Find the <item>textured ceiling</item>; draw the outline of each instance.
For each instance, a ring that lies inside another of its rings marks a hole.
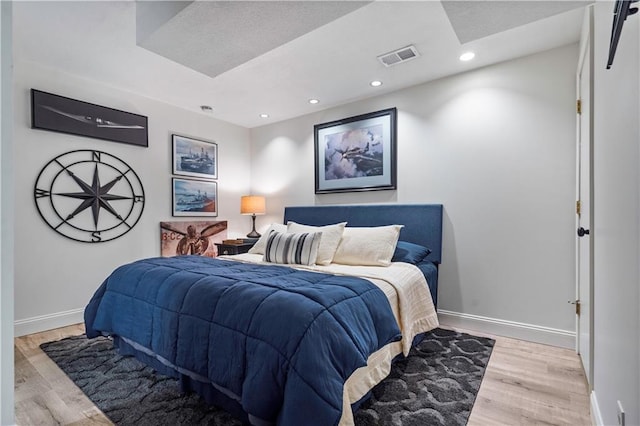
[[[296,1],[283,3],[261,2],[227,2],[237,6],[225,5],[226,18],[214,25],[219,15],[211,17],[205,10],[216,10],[204,2],[147,2],[115,1],[46,1],[42,2],[14,2],[14,56],[16,60],[34,62],[201,113],[200,105],[207,104],[213,106],[212,117],[250,128],[390,92],[446,76],[576,42],[579,38],[584,12],[579,8],[557,14],[556,2],[544,2],[546,12],[541,15],[535,2],[509,1],[491,2],[479,1],[483,6],[471,17],[472,5],[454,10],[438,1],[376,1],[366,4],[346,1],[342,4]],[[377,56],[408,45],[415,45],[421,57],[387,69],[377,60]],[[180,54],[182,58],[169,58],[139,46],[138,41]],[[476,58],[469,62],[460,62],[457,57],[465,50],[475,50]],[[217,34],[210,43],[201,43],[193,34],[206,34],[210,32]],[[221,59],[224,50],[235,52],[235,59]],[[383,81],[383,86],[372,88],[367,84],[374,79]],[[318,105],[308,104],[310,98],[321,99]],[[215,70],[221,61],[228,71]],[[522,15],[533,21],[522,26]],[[462,44],[458,37],[474,39]],[[280,14],[289,16],[283,20],[272,16]],[[268,119],[259,118],[261,113],[270,114]],[[307,12],[292,16],[294,10]],[[172,33],[170,41],[163,32]],[[484,6],[493,11],[485,14]]]
[[[172,60],[212,77],[219,75],[317,28],[370,3],[362,1],[205,1],[193,2],[178,10],[176,14],[143,38],[138,31],[138,45]],[[151,21],[151,17],[166,16],[168,11],[177,9],[173,3],[157,2],[137,2],[137,25]]]
[[[502,32],[574,9],[583,7],[594,1],[578,1],[574,0],[566,1],[479,1],[443,1],[442,4],[454,30],[459,40],[463,44]]]

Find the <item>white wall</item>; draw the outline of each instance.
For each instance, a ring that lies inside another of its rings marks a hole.
[[[609,46],[612,16],[611,3],[604,2],[595,4],[594,141],[594,214],[593,219],[594,261],[594,388],[598,407],[605,425],[617,425],[616,400],[621,401],[627,413],[626,425],[640,425],[640,372],[639,323],[640,277],[638,269],[640,254],[640,193],[639,107],[640,90],[638,78],[640,72],[639,53],[639,19],[632,16],[625,22],[614,63],[610,70],[605,69]]]
[[[191,112],[109,87],[93,81],[73,76],[32,63],[22,61],[16,56],[14,80],[15,132],[15,201],[15,304],[16,334],[23,334],[81,321],[83,309],[98,286],[115,267],[136,259],[160,255],[159,221],[171,220],[171,136],[173,132],[216,141],[218,145],[219,167],[218,192],[218,220],[229,220],[229,236],[245,235],[250,226],[247,217],[239,215],[239,198],[250,190],[249,158],[249,130],[200,114]],[[60,236],[41,219],[34,204],[33,187],[39,172],[45,164],[58,155],[74,149],[98,149],[119,157],[129,164],[139,176],[144,186],[146,201],[142,217],[136,226],[124,236],[112,241],[97,244],[81,243]],[[148,148],[34,129],[30,129],[30,104],[29,91],[33,88],[148,116],[149,138]]]
[[[14,364],[13,341],[13,321],[14,317],[13,302],[14,279],[13,272],[13,210],[12,206],[13,192],[13,147],[12,130],[13,126],[12,89],[12,2],[0,2],[0,9],[0,146],[0,425],[11,425],[14,421]]]
[[[268,195],[268,216],[258,219],[262,230],[272,221],[281,221],[283,206],[343,203],[397,202],[406,203],[443,203],[445,208],[443,254],[439,287],[439,309],[458,317],[472,315],[490,318],[485,324],[501,325],[491,319],[508,321],[501,333],[532,328],[543,333],[558,331],[565,338],[561,343],[571,345],[575,316],[567,302],[574,294],[575,120],[575,73],[578,49],[576,44],[432,82],[389,94],[252,130],[252,184],[254,191]],[[313,125],[389,107],[398,107],[398,191],[314,195]]]

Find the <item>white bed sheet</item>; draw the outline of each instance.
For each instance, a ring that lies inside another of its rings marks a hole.
[[[371,355],[368,359],[367,365],[358,369],[347,379],[343,392],[343,411],[339,426],[347,426],[355,424],[350,405],[361,399],[364,395],[389,374],[392,360],[401,353],[408,355],[414,337],[418,334],[436,328],[439,324],[436,312],[425,277],[418,268],[413,265],[396,262],[387,267],[373,266],[356,266],[333,264],[324,266],[286,265],[295,268],[342,275],[356,276],[366,278],[380,288],[387,297],[402,334],[402,340],[388,344]],[[265,263],[261,254],[246,254],[219,257],[231,260],[253,263]]]

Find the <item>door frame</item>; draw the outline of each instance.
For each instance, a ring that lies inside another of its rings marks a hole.
[[[588,331],[589,339],[589,364],[586,372],[589,390],[593,391],[594,345],[594,255],[594,240],[595,236],[593,231],[594,217],[593,199],[594,191],[593,167],[594,163],[593,146],[593,133],[594,129],[593,122],[594,104],[593,100],[594,86],[593,80],[594,66],[594,45],[593,41],[594,29],[593,6],[587,6],[585,10],[585,17],[581,35],[579,57],[576,74],[576,98],[581,101],[582,95],[581,75],[584,67],[588,65],[590,78],[587,87],[589,94],[589,104],[582,106],[588,108],[589,116],[589,138],[588,142],[589,150],[589,205],[584,207],[589,208],[589,225],[590,233],[588,238],[589,250],[589,280],[588,284],[589,300],[588,312],[589,311]],[[576,202],[580,200],[581,176],[581,115],[576,112]],[[576,300],[580,300],[580,268],[579,245],[578,237],[576,235],[575,258],[576,275],[575,280],[575,294]],[[580,354],[580,316],[576,314],[576,353]],[[576,225],[574,229],[577,230],[580,225],[580,219],[576,211],[575,221]],[[589,63],[585,63],[586,57],[590,58]]]

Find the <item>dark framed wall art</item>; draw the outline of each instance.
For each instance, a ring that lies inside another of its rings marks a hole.
[[[218,175],[217,150],[217,144],[215,143],[174,134],[172,135],[173,169],[173,174],[187,176],[196,177],[204,179],[217,179]]]
[[[173,216],[207,216],[214,217],[218,215],[217,210],[217,182],[191,179],[172,178],[172,206]]]
[[[37,90],[31,88],[31,112],[32,128],[47,130],[130,144],[144,147],[148,147],[148,118],[144,116],[77,100]]]
[[[392,108],[320,124],[314,125],[315,183],[315,193],[325,193],[396,189],[396,167],[397,161],[396,134],[397,108]]]

